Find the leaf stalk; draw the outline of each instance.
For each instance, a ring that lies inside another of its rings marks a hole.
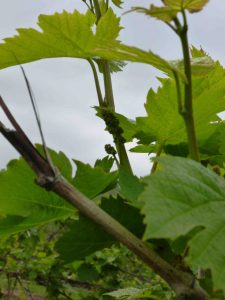
[[[184,23],[182,27],[181,26],[179,20],[175,19],[174,21],[177,27],[177,34],[179,35],[181,42],[183,55],[184,65],[184,70],[187,80],[184,84],[184,107],[180,110],[181,107],[179,109],[184,120],[187,134],[188,144],[190,156],[193,160],[198,161],[200,160],[199,155],[198,145],[197,141],[195,124],[194,119],[193,103],[192,86],[192,79],[191,64],[189,48],[188,37],[188,27],[185,12],[182,12]],[[178,100],[180,107],[181,105],[179,98]],[[180,94],[178,85],[178,94]]]
[[[101,89],[98,77],[97,71],[93,61],[91,59],[87,59],[87,60],[89,63],[91,67],[93,73],[95,84],[96,89],[98,98],[99,106],[101,107],[105,106],[104,101],[102,95]]]

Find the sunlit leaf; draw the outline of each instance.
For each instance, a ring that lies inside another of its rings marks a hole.
[[[182,118],[178,111],[178,106],[175,82],[170,79],[161,79],[162,86],[160,86],[157,92],[150,90],[147,97],[146,109],[148,116],[146,117],[137,117],[137,136],[142,144],[148,145],[151,143],[156,141],[160,144],[178,144],[186,142],[186,132],[183,119]],[[224,99],[225,93],[225,71],[218,63],[214,63],[213,68],[211,68],[203,80],[201,76],[193,76],[193,99],[194,113],[197,136],[199,143],[209,138],[215,130],[215,122],[217,122],[221,119],[216,115],[225,110],[225,103]]]
[[[149,64],[171,75],[174,72],[179,72],[173,65],[151,52],[144,51],[137,48],[123,45],[117,39],[121,28],[119,23],[120,19],[113,13],[112,9],[108,9],[96,26],[96,18],[89,10],[86,14],[82,14],[77,11],[70,13],[65,11],[62,13],[56,13],[53,15],[41,15],[38,22],[39,30],[31,29],[17,29],[18,35],[11,38],[4,39],[4,43],[0,44],[0,69],[16,65],[47,58],[65,57],[80,58],[84,59],[101,57],[113,61],[129,61]],[[185,76],[181,74],[180,75],[185,81]]]
[[[187,10],[192,13],[198,12],[203,9],[203,7],[210,1],[208,0],[163,0],[164,6],[158,6],[152,5],[151,4],[149,8],[141,7],[134,7],[129,11],[133,11],[137,12],[142,13],[148,16],[154,17],[160,20],[165,22],[169,22],[173,20],[177,15],[180,12],[186,9]]]
[[[94,54],[109,60],[121,60],[134,62],[147,64],[151,65],[160,70],[171,76],[173,75],[173,72],[176,72],[184,82],[186,79],[184,73],[179,71],[172,63],[163,59],[159,56],[150,51],[145,51],[136,47],[133,47],[121,44],[118,44],[113,47],[109,47],[106,45],[102,45],[99,47],[93,50]]]
[[[203,76],[201,77],[208,75],[210,71],[212,71],[215,67],[215,63],[210,56],[200,56],[200,55],[197,57],[192,57],[191,60],[192,75],[195,76]],[[177,61],[171,61],[171,65],[172,63],[175,67],[183,72],[184,72],[184,70],[183,61],[179,60],[175,60]],[[196,53],[196,50],[195,52],[192,53]]]
[[[195,13],[193,12],[197,12],[203,9],[205,5],[210,1],[208,0],[164,0],[162,1],[166,4],[164,5],[171,6],[169,7],[182,11],[180,10],[186,9],[190,12]]]
[[[102,17],[97,26],[94,34],[93,29],[95,25],[96,18],[89,10],[86,14],[82,14],[76,11],[69,13],[65,11],[62,13],[56,13],[53,15],[40,15],[38,24],[41,30],[40,31],[32,29],[18,29],[18,34],[12,38],[5,39],[5,43],[0,45],[0,68],[4,68],[10,66],[33,61],[45,58],[64,57],[88,58],[92,56],[91,50],[102,44],[110,46],[120,43],[116,41],[116,39],[120,31],[119,20],[112,11],[110,8],[107,13]]]
[[[154,5],[151,5],[149,9],[144,7],[134,7],[130,10],[136,12],[143,13],[148,16],[154,17],[160,20],[165,22],[169,22],[176,17],[176,16],[179,11],[179,10],[168,6],[158,7]]]
[[[201,48],[199,49],[193,46],[192,46],[190,50],[191,50],[191,54],[193,58],[196,58],[208,56],[209,57],[205,51]]]

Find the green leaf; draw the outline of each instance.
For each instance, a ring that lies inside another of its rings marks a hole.
[[[100,0],[99,3],[100,10],[101,12],[101,16],[104,16],[108,9],[108,7],[105,1],[104,0]]]
[[[80,216],[79,220],[74,222],[70,228],[70,230],[60,238],[56,244],[56,249],[59,253],[61,259],[65,261],[65,263],[69,263],[78,260],[82,259],[87,256],[95,252],[104,248],[108,248],[112,246],[114,242],[115,242],[113,238],[106,233],[98,226],[90,220],[82,216]]]
[[[96,26],[96,17],[89,11],[85,15],[76,11],[69,13],[65,11],[62,13],[56,13],[53,15],[40,15],[38,24],[41,30],[29,29],[17,29],[18,35],[11,38],[4,39],[5,43],[0,44],[0,69],[16,65],[47,58],[66,57],[83,58],[83,59],[100,57],[114,61],[128,61],[139,62],[149,64],[171,75],[176,72],[185,80],[184,74],[179,72],[173,65],[151,52],[147,52],[134,47],[122,45],[117,39],[121,28],[119,24],[119,19],[113,12],[110,7],[100,20]]]
[[[136,136],[143,145],[148,145],[155,141],[159,144],[178,144],[186,142],[186,132],[183,119],[178,111],[178,107],[175,82],[170,79],[161,79],[162,86],[155,92],[151,89],[148,94],[145,106],[148,116],[146,117],[138,117],[136,121],[137,125],[137,132]],[[224,99],[225,93],[225,70],[216,62],[213,69],[207,75],[203,81],[201,77],[193,77],[193,97],[194,115],[198,141],[200,143],[211,136],[215,129],[215,123],[221,121],[217,114],[225,110],[225,103]]]
[[[148,289],[141,289],[131,287],[120,289],[107,293],[103,294],[106,295],[110,296],[115,299],[119,299],[123,300],[128,299],[138,299],[136,298],[137,296],[139,300],[139,297],[143,296],[143,293]]]
[[[201,48],[199,49],[193,46],[192,46],[190,50],[191,50],[191,52],[192,58],[196,58],[208,56],[206,52]]]
[[[116,242],[111,236],[106,233],[97,225],[81,215],[79,220],[74,222],[69,231],[61,237],[58,241],[56,245],[56,249],[59,253],[61,258],[67,263],[77,260],[81,259],[95,252],[95,251],[110,247]],[[103,199],[101,206],[101,208],[139,237],[143,235],[144,227],[142,221],[142,217],[139,212],[139,210],[127,204],[125,204],[121,198],[115,199],[111,197],[108,199]]]
[[[100,159],[96,160],[94,167],[98,167],[102,168],[103,171],[107,173],[109,173],[114,163],[114,158],[109,156],[109,155],[107,156],[102,159]]]
[[[138,145],[128,150],[131,152],[138,153],[146,153],[150,154],[151,153],[155,153],[157,149],[157,146],[155,145]]]
[[[167,154],[174,156],[187,157],[189,153],[188,144],[184,142],[183,143],[175,144],[176,145],[171,144],[165,145],[164,148],[164,152]]]
[[[118,196],[117,199],[111,197],[108,199],[103,199],[103,200],[100,206],[105,211],[109,214],[129,230],[134,234],[140,238],[143,234],[144,230],[143,220],[143,216],[140,213],[139,209],[136,208],[124,202],[122,198]]]
[[[204,56],[192,57],[191,60],[192,75],[195,76],[206,76],[215,68],[215,64],[216,64],[212,59],[212,58],[206,55]],[[171,65],[172,64],[178,69],[183,72],[184,71],[183,60],[178,60],[174,61],[171,61]],[[194,52],[192,53],[196,55],[196,51],[192,51]]]
[[[193,13],[198,12],[203,9],[203,7],[210,1],[208,0],[163,0],[163,1],[167,7],[168,6],[174,9],[176,9],[180,11],[184,9],[186,9],[190,12]]]
[[[127,65],[124,61],[120,61],[116,60],[118,61],[111,61],[109,62],[109,66],[111,73],[116,73],[122,71],[123,71],[124,67]]]
[[[225,154],[224,156],[225,150],[225,142],[224,138],[225,132],[225,125],[224,121],[221,121],[212,125],[215,127],[213,132],[206,140],[202,141],[199,145],[200,155],[201,159],[206,165],[209,164],[214,167],[218,167],[220,166],[223,170],[225,161]]]
[[[122,71],[123,69],[126,65],[127,64],[123,61],[116,60],[118,61],[113,60],[115,61],[110,61],[109,64],[109,68],[111,73],[116,73]],[[104,73],[103,72],[102,60],[99,58],[93,58],[93,60],[97,63],[98,67],[100,73]]]
[[[193,269],[201,268],[206,269],[211,269],[214,283],[216,288],[225,290],[224,284],[225,278],[225,271],[221,266],[225,266],[225,254],[224,256],[225,237],[225,181],[215,173],[205,168],[201,164],[188,159],[173,157],[164,157],[159,159],[160,166],[159,170],[155,175],[147,177],[145,181],[147,185],[144,192],[140,197],[140,201],[144,203],[143,212],[145,216],[145,222],[147,226],[145,234],[145,239],[154,238],[164,238],[175,239],[188,233],[196,227],[204,228],[196,234],[188,241],[189,253],[187,260]]]
[[[77,160],[74,160],[77,166],[77,169],[75,177],[73,180],[73,184],[77,189],[88,197],[92,199],[96,197],[98,195],[110,189],[115,185],[118,175],[117,171],[110,173],[105,172],[102,168],[98,166],[93,168],[89,164],[85,164]]]
[[[113,4],[118,7],[121,8],[121,6],[123,3],[123,1],[121,0],[112,0]]]
[[[173,20],[177,15],[180,12],[186,9],[190,12],[193,13],[198,12],[203,9],[203,7],[210,1],[208,0],[163,0],[164,6],[159,7],[151,4],[149,8],[141,7],[134,7],[130,10],[136,12],[143,13],[146,15],[157,18],[158,19],[165,22],[169,22]]]
[[[184,73],[180,72],[173,64],[150,51],[147,52],[136,47],[133,47],[121,44],[118,44],[113,46],[109,47],[106,45],[102,45],[99,48],[94,50],[94,54],[98,56],[102,57],[108,60],[118,60],[129,61],[133,62],[149,64],[171,76],[172,76],[175,71],[179,77],[184,81],[186,80]]]
[[[77,270],[77,275],[79,279],[79,280],[87,282],[92,282],[98,279],[99,278],[99,274],[94,265],[89,263],[83,263]]]
[[[120,42],[116,41],[116,39],[118,36],[121,29],[119,22],[120,22],[120,18],[116,16],[111,8],[109,8],[106,14],[102,17],[101,18],[97,25],[95,39],[96,39],[95,44],[95,46],[105,45],[112,46],[116,45]]]
[[[174,81],[165,78],[162,82],[162,87],[160,87],[156,94],[151,88],[147,96],[147,102],[145,106],[148,116],[146,117],[138,117],[136,121],[137,123],[137,136],[142,144],[149,144],[155,141],[161,144],[175,144],[186,139],[184,124],[184,122],[182,118],[178,112],[178,108],[176,90]]]
[[[45,224],[52,221],[63,219],[69,216],[74,215],[75,211],[73,207],[60,197],[51,192],[48,192],[34,183],[36,176],[27,165],[23,159],[14,160],[9,163],[6,170],[0,172],[0,213],[1,217],[0,222],[0,233],[1,237],[27,229]],[[65,164],[63,168],[64,172],[63,173],[68,175],[71,170],[71,166],[69,162],[62,153],[58,154],[54,153],[54,162],[60,168],[62,157],[64,160]]]
[[[139,195],[143,192],[144,188],[144,183],[139,180],[136,176],[129,174],[125,171],[121,170],[119,173],[119,179],[120,193],[122,197],[123,197],[136,207],[140,208],[141,205],[140,204],[138,201],[138,199]]]
[[[126,142],[131,142],[134,138],[134,136],[136,132],[136,128],[135,121],[127,118],[121,114],[115,113],[114,114],[118,120],[119,121],[119,125],[123,130],[122,136],[125,138]]]
[[[158,7],[154,5],[151,5],[149,9],[148,9],[144,7],[134,7],[130,10],[136,12],[143,13],[148,16],[154,17],[160,20],[165,22],[169,22],[174,19],[179,11],[179,10],[168,6],[162,7]]]
[[[72,180],[72,174],[73,168],[72,170],[72,165],[69,160],[64,153],[60,151],[59,153],[58,153],[53,150],[48,148],[48,151],[54,165],[56,165],[59,171],[67,180],[71,182]],[[37,144],[36,147],[41,154],[44,155],[43,145]]]
[[[88,58],[92,57],[91,50],[99,47],[99,45],[104,44],[111,46],[116,43],[117,45],[116,39],[120,31],[119,20],[110,8],[99,22],[96,28],[96,34],[93,33],[93,28],[97,18],[89,11],[84,15],[75,10],[72,14],[65,11],[62,13],[56,13],[53,15],[40,15],[38,24],[40,27],[41,31],[30,29],[17,29],[19,35],[5,39],[5,43],[0,45],[0,68],[4,68],[6,67],[33,61],[45,58],[60,57],[69,57]]]

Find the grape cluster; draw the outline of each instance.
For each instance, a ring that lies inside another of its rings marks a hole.
[[[115,148],[111,145],[110,144],[106,144],[105,146],[105,150],[107,154],[115,156],[117,152],[116,152]]]
[[[107,110],[103,110],[102,113],[101,111],[102,117],[105,122],[106,126],[106,130],[111,134],[112,134],[115,144],[120,143],[125,143],[126,141],[122,135],[123,134],[123,130],[119,125],[119,121],[115,115],[111,111]]]

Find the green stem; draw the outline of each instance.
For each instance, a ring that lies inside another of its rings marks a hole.
[[[113,111],[115,111],[114,97],[113,94],[112,83],[109,65],[109,62],[105,60],[102,60],[103,70],[104,81],[105,91],[105,96],[106,106]],[[120,167],[128,172],[128,173],[133,174],[133,172],[130,163],[125,146],[124,142],[122,142],[119,138],[117,143],[116,141],[115,143],[116,147],[119,158],[120,163]]]
[[[129,174],[133,174],[133,173],[129,160],[125,146],[125,144],[121,142],[117,142],[119,143],[116,143],[116,147],[120,162],[120,168],[126,170]]]
[[[99,103],[99,106],[104,106],[104,101],[102,95],[99,81],[97,71],[93,62],[91,59],[87,59],[87,60],[89,63],[91,67],[93,74],[95,82],[96,89]]]
[[[161,154],[163,150],[164,145],[162,142],[161,146],[160,144],[156,154],[155,158],[160,157]],[[156,160],[155,160],[152,166],[151,170],[151,174],[155,174],[154,173],[156,170],[158,165],[158,161]]]
[[[112,83],[110,71],[109,62],[106,60],[102,59],[103,75],[104,79],[105,93],[105,98],[107,105],[107,107],[111,109],[113,111],[115,111],[114,95],[113,94]]]
[[[101,17],[101,12],[99,2],[99,0],[93,0],[94,3],[95,13],[97,20],[97,24],[100,19]]]
[[[89,0],[90,2],[91,11],[94,12],[94,8],[92,0]]]
[[[85,1],[87,0],[81,0],[83,3],[84,1],[84,3],[88,8],[90,11],[93,11],[92,7]]]
[[[188,28],[186,19],[185,12],[183,12],[184,22],[184,26],[183,24],[182,30],[178,31],[179,36],[181,41],[184,60],[184,69],[187,81],[185,84],[184,97],[184,109],[182,115],[184,119],[187,133],[190,156],[193,160],[199,161],[199,154],[197,142],[195,126],[194,119],[193,107],[192,86],[192,81],[191,66],[189,48],[187,32],[188,32]]]
[[[114,112],[115,110],[115,105],[113,92],[111,76],[109,62],[106,60],[102,59],[101,61],[102,63],[103,73],[105,92],[105,100],[107,108],[108,108]],[[119,141],[115,143],[117,150],[119,158],[120,163],[120,167],[124,169],[131,174],[133,174],[129,159],[126,151],[124,143],[120,141]],[[97,21],[97,24],[100,19],[101,17],[101,12],[98,0],[93,0],[94,4]]]
[[[173,74],[175,79],[177,94],[178,107],[178,111],[182,116],[184,112],[184,109],[182,101],[182,96],[180,82],[178,75],[174,70]]]
[[[175,27],[171,24],[168,22],[164,22],[176,33],[177,33],[176,28],[177,27]]]

